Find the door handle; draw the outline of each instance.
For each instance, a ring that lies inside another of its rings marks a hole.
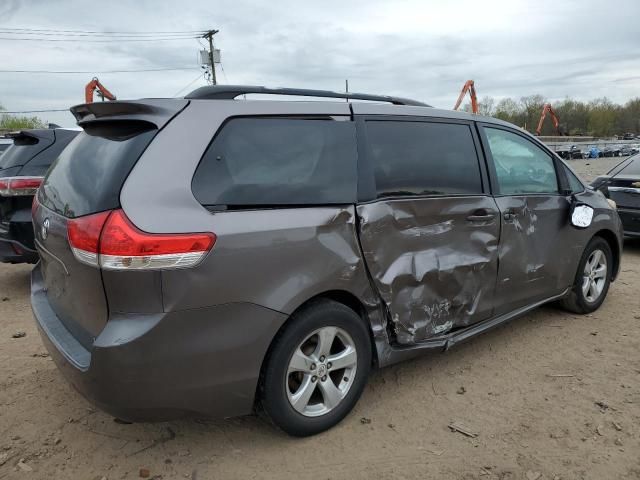
[[[469,215],[467,218],[468,221],[473,222],[477,222],[486,221],[490,220],[494,218],[494,214],[487,214],[483,215]]]
[[[466,217],[468,221],[473,222],[484,222],[493,219],[495,215],[486,209],[480,209],[475,211],[470,215]]]

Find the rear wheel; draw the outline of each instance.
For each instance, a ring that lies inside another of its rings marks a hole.
[[[294,315],[289,324],[275,341],[266,364],[262,381],[262,403],[265,410],[275,424],[290,435],[301,436],[312,435],[332,427],[344,418],[354,406],[364,389],[371,365],[371,345],[367,328],[359,315],[349,308],[337,302],[325,300],[315,302]]]
[[[573,312],[582,314],[591,313],[600,307],[606,297],[610,284],[612,263],[612,254],[611,249],[607,241],[600,237],[594,237],[587,246],[582,256],[570,295],[562,301],[563,307]]]

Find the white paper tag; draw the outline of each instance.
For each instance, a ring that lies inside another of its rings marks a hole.
[[[577,227],[584,228],[590,226],[593,217],[594,209],[586,205],[579,205],[574,208],[572,216],[572,224]]]

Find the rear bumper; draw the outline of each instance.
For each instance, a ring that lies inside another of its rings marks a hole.
[[[113,314],[89,350],[85,349],[66,329],[49,305],[39,265],[32,272],[31,303],[36,322],[44,343],[56,364],[68,381],[83,395],[97,406],[116,417],[131,421],[166,420],[192,414],[220,417],[229,417],[252,413],[261,365],[271,340],[287,316],[254,304],[238,303],[184,311],[155,314]]]
[[[36,251],[28,247],[18,240],[11,238],[9,232],[5,231],[0,228],[0,262],[7,263],[36,263],[39,257]]]
[[[34,248],[34,237],[30,211],[20,210],[12,213],[12,220],[0,223],[0,262],[9,263],[35,263],[39,260],[37,252]]]

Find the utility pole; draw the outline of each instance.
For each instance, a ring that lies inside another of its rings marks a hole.
[[[219,32],[219,30],[209,30],[201,37],[208,39],[209,45],[209,60],[211,71],[211,80],[213,85],[217,85],[216,76],[214,58],[213,36]]]

